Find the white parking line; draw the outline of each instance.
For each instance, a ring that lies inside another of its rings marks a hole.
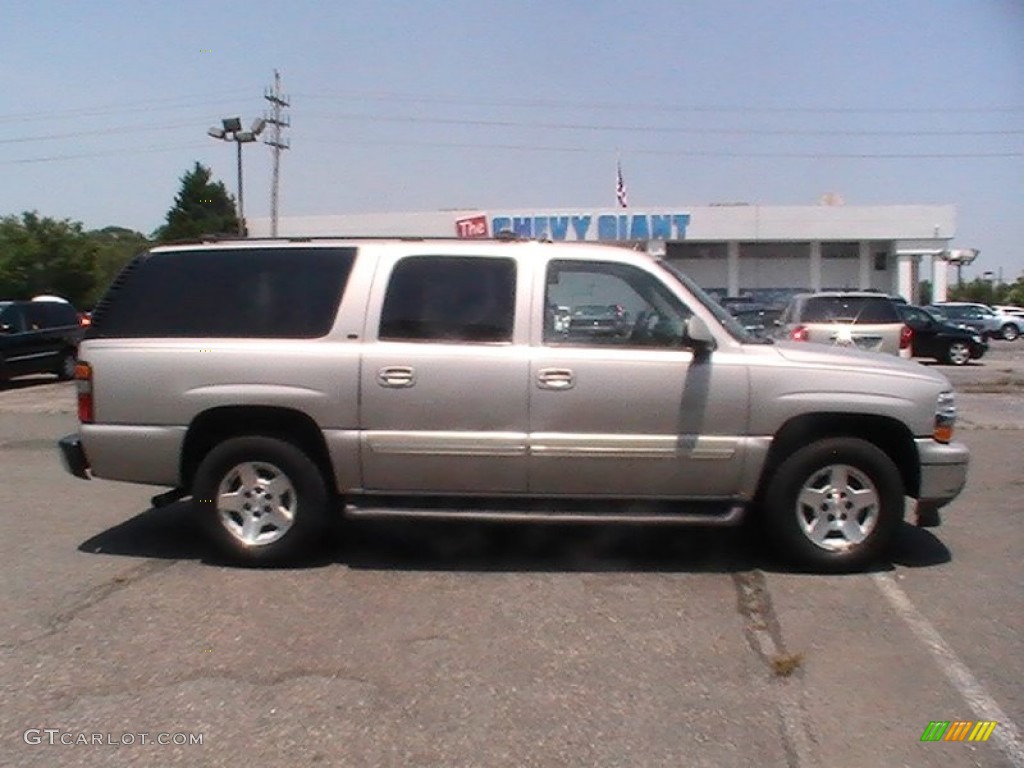
[[[889,575],[884,573],[874,573],[873,577],[875,584],[893,607],[932,654],[951,683],[964,699],[979,720],[995,721],[999,723],[990,737],[1008,757],[1014,768],[1024,768],[1024,747],[1019,730],[936,630]]]

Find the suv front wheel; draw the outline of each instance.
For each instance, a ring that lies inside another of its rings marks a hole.
[[[863,569],[884,554],[903,515],[904,495],[901,478],[895,465],[885,453],[869,442],[854,438],[831,438],[818,441],[796,451],[782,462],[769,482],[765,497],[765,521],[771,535],[787,556],[798,565],[820,572],[844,572]]]
[[[323,476],[313,461],[296,445],[281,439],[262,436],[243,436],[226,440],[211,450],[199,465],[193,485],[193,497],[202,515],[204,525],[222,551],[237,562],[250,565],[279,564],[291,561],[304,554],[316,543],[326,524],[328,493]]]

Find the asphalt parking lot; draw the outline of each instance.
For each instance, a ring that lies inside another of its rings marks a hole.
[[[972,450],[971,480],[938,529],[902,528],[892,565],[867,574],[828,577],[785,572],[739,532],[355,523],[343,527],[329,556],[300,569],[246,570],[222,566],[197,536],[195,514],[184,503],[151,510],[148,488],[77,479],[61,471],[53,441],[75,429],[73,385],[26,379],[0,389],[0,570],[5,588],[0,597],[0,764],[7,766],[438,766],[787,766],[1024,766],[1019,727],[1024,724],[1024,604],[1021,444],[1024,439],[1024,342],[995,342],[988,358],[963,368],[940,367],[960,392],[961,438]],[[929,721],[998,720],[986,743],[920,742]]]

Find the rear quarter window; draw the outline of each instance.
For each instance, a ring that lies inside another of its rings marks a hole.
[[[138,338],[315,338],[325,335],[332,326],[355,258],[355,248],[239,248],[218,250],[166,251],[144,255],[124,269],[95,311],[87,338],[133,337]]]
[[[881,297],[826,297],[809,297],[803,307],[801,322],[816,323],[833,323],[874,324],[897,323],[902,322],[900,314],[891,300]]]

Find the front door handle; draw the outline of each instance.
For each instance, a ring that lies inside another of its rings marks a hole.
[[[377,376],[378,384],[383,387],[394,388],[405,388],[412,387],[415,383],[415,372],[413,368],[408,366],[389,366],[379,369]]]
[[[539,370],[537,380],[538,386],[543,389],[558,390],[565,390],[572,389],[575,385],[575,377],[573,371],[569,369],[557,368],[548,368]]]

